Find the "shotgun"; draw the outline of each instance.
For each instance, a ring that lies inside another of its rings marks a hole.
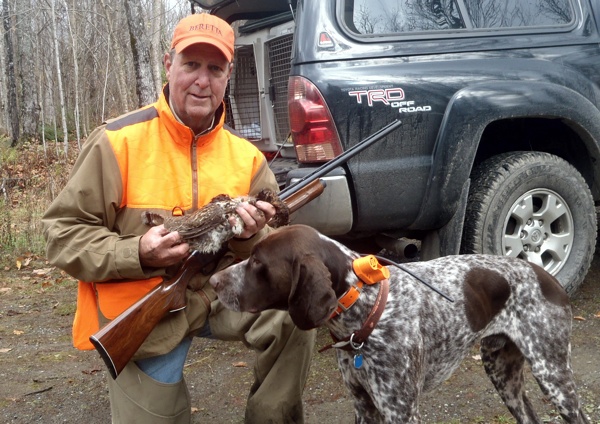
[[[202,254],[196,250],[192,251],[184,261],[174,277],[159,284],[143,297],[90,337],[91,342],[104,361],[112,377],[116,378],[158,323],[169,313],[181,310],[186,307],[186,288],[191,278],[207,265],[220,259],[224,253],[224,249],[213,254]],[[289,191],[279,198],[288,206],[291,214],[321,194],[326,186],[323,180],[313,179],[311,183],[296,190]]]
[[[219,252],[212,254],[201,254],[194,250],[186,259],[174,277],[159,284],[150,292],[89,338],[103,359],[112,377],[116,378],[161,319],[169,313],[185,308],[185,291],[190,278],[201,269],[218,259]],[[325,182],[319,179],[403,125],[400,120],[395,120],[349,149],[336,158],[324,164],[295,183],[279,192],[279,198],[287,204],[291,214],[321,194],[325,187]]]

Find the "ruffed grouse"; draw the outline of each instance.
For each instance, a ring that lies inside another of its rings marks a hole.
[[[147,225],[152,226],[164,224],[166,230],[179,232],[185,242],[189,243],[191,249],[200,251],[202,253],[213,253],[218,251],[224,243],[242,232],[244,227],[243,222],[235,210],[243,201],[253,205],[259,200],[270,203],[276,208],[276,214],[269,223],[270,226],[277,227],[289,224],[289,208],[272,190],[263,189],[255,196],[242,196],[234,198],[224,194],[214,197],[207,205],[188,215],[164,217],[160,214],[147,211],[142,213],[142,222]],[[229,217],[234,217],[235,224],[231,225]]]

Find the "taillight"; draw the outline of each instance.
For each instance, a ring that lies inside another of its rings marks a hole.
[[[288,109],[292,138],[295,146],[298,162],[326,162],[342,153],[341,144],[330,112],[320,92],[310,81],[302,77],[292,76],[289,81],[288,88]]]

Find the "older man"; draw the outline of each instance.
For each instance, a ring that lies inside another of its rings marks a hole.
[[[233,66],[234,32],[225,21],[207,14],[195,14],[181,20],[174,31],[170,51],[165,54],[164,61],[168,82],[156,103],[116,118],[97,128],[86,142],[66,186],[50,206],[43,219],[49,261],[79,279],[77,307],[73,329],[74,345],[81,349],[92,349],[88,338],[104,323],[112,319],[173,272],[188,253],[189,247],[176,232],[170,233],[162,226],[148,228],[142,224],[140,213],[147,210],[167,214],[174,210],[193,211],[203,206],[218,194],[240,195],[255,194],[262,188],[277,189],[277,183],[262,154],[250,143],[223,128],[225,115],[223,97]],[[189,423],[191,414],[188,390],[183,377],[183,367],[193,336],[208,336],[226,340],[239,340],[256,351],[255,380],[247,400],[246,423],[298,423],[303,421],[302,396],[314,345],[314,332],[303,332],[295,327],[286,312],[270,311],[260,314],[236,313],[223,308],[207,281],[212,273],[247,255],[253,245],[271,229],[266,224],[276,211],[270,204],[258,201],[256,206],[244,205],[237,210],[245,224],[244,232],[228,243],[229,253],[190,281],[187,292],[188,307],[165,318],[154,330],[116,380],[109,379],[109,393],[113,423]]]

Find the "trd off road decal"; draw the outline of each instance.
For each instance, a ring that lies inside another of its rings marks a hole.
[[[403,89],[399,88],[378,88],[376,89],[352,89],[348,91],[349,96],[354,97],[358,104],[367,104],[370,108],[376,103],[382,103],[398,110],[399,113],[430,112],[432,107],[428,105],[423,106],[417,105],[415,101],[411,100],[405,100],[405,94]]]

